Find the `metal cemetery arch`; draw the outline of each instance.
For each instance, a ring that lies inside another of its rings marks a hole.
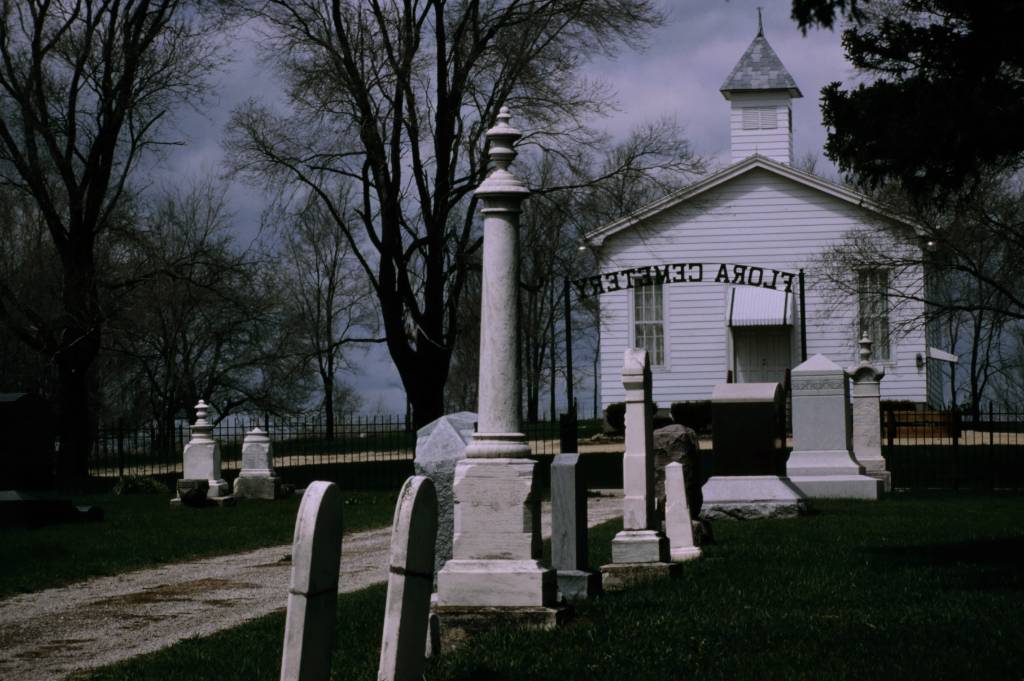
[[[706,282],[755,287],[791,293],[795,280],[799,289],[798,294],[800,324],[801,361],[807,360],[805,289],[804,269],[800,269],[797,273],[754,265],[727,263],[671,263],[649,265],[603,273],[574,280],[565,279],[564,286],[566,352],[566,393],[569,412],[566,416],[575,425],[576,410],[573,394],[572,345],[571,322],[571,293],[574,288],[580,299],[613,292],[652,285],[700,283]],[[576,452],[575,432],[570,441],[566,441],[569,428],[563,428],[562,452]]]

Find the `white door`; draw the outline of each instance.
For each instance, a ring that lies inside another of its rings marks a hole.
[[[743,328],[733,327],[733,340],[735,379],[737,383],[773,382],[784,383],[786,370],[790,368],[790,327],[753,327]]]

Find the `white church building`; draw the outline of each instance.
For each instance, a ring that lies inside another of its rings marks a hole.
[[[620,372],[626,347],[646,348],[652,363],[654,399],[663,408],[676,401],[709,400],[714,386],[726,382],[787,382],[789,370],[819,352],[843,367],[857,364],[858,339],[865,333],[874,341],[873,361],[887,372],[881,386],[882,399],[939,404],[944,365],[929,357],[951,357],[928,346],[924,325],[902,321],[922,318],[920,303],[891,304],[884,293],[889,273],[883,270],[851,271],[864,294],[842,297],[813,277],[816,257],[851,233],[888,219],[883,208],[849,188],[793,168],[792,100],[802,96],[798,86],[760,31],[719,90],[730,105],[732,164],[587,235],[587,244],[599,254],[599,273],[575,282],[579,295],[600,297],[600,386],[602,407],[624,399]],[[801,269],[805,283],[801,319]]]

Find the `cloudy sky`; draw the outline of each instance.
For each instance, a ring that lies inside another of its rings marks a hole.
[[[812,153],[820,157],[825,137],[818,105],[819,92],[829,81],[851,81],[854,73],[843,58],[839,34],[816,29],[803,36],[790,19],[790,0],[663,0],[670,19],[651,37],[649,47],[641,52],[625,52],[612,59],[603,59],[588,65],[588,76],[606,81],[618,94],[619,112],[595,125],[621,137],[637,124],[669,115],[683,124],[696,152],[720,166],[728,162],[728,104],[717,90],[756,34],[758,5],[763,7],[765,36],[793,76],[805,97],[794,102],[794,130],[796,159]],[[153,179],[157,187],[205,173],[223,173],[221,140],[230,110],[251,97],[274,100],[280,92],[269,69],[261,63],[259,38],[250,31],[242,30],[232,43],[233,63],[217,78],[209,108],[202,114],[191,112],[180,114],[177,122],[188,143],[176,150]],[[364,411],[404,412],[405,402],[401,384],[382,347],[376,347],[364,361],[365,371],[351,379],[364,393]],[[255,234],[264,202],[260,193],[237,183],[230,188],[229,196],[239,237],[250,238]],[[818,171],[830,172],[830,165],[821,158]],[[519,122],[520,127],[529,127],[528,122]]]

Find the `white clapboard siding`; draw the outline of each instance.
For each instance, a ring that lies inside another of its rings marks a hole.
[[[826,248],[877,217],[862,208],[762,168],[757,168],[607,237],[601,248],[602,273],[658,263],[738,263],[795,272],[801,268],[807,269],[808,288],[806,292],[808,357],[820,352],[844,367],[857,362],[857,301],[839,297],[812,277],[815,258]],[[731,349],[726,320],[729,286],[713,283],[715,269],[700,283],[665,284],[666,364],[653,370],[655,401],[664,408],[674,401],[709,399],[714,385],[725,382],[727,370],[731,368]],[[621,371],[623,352],[631,343],[631,289],[601,295],[601,404],[622,401]],[[925,354],[925,332],[917,325],[904,335],[893,339],[882,387],[883,399],[927,400],[926,370],[917,363]],[[799,319],[794,313],[790,344],[793,367],[800,363]],[[916,303],[906,303],[892,316],[917,314]],[[797,283],[794,279],[792,305],[798,310]],[[891,321],[892,329],[900,326],[898,318]]]

